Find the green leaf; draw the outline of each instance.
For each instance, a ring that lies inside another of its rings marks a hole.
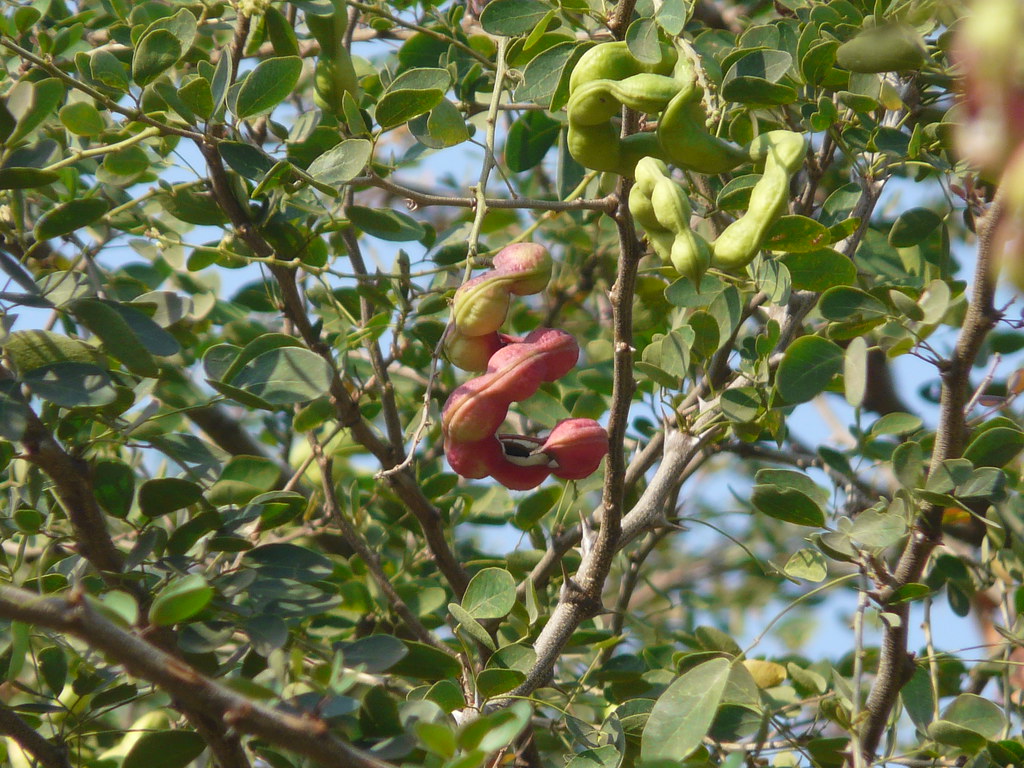
[[[905,435],[921,429],[923,425],[921,418],[917,415],[899,412],[894,412],[881,416],[871,427],[868,433],[872,436],[895,435]]]
[[[927,208],[913,208],[904,212],[897,218],[889,232],[888,239],[889,244],[895,247],[909,247],[919,244],[929,236],[943,221],[942,217]]]
[[[384,240],[396,242],[418,241],[427,233],[422,224],[405,214],[391,209],[373,209],[360,206],[351,206],[348,210],[349,217],[353,224],[365,233]]]
[[[531,32],[544,17],[548,10],[548,6],[537,0],[493,0],[485,6],[480,17],[480,21],[485,31],[493,35],[509,37],[523,36]]]
[[[393,675],[407,676],[422,680],[445,681],[457,679],[462,668],[457,659],[429,645],[409,640],[403,640],[405,645],[409,652],[406,656],[390,668],[389,672]]]
[[[731,421],[739,423],[746,423],[753,422],[756,418],[762,405],[758,391],[752,387],[730,388],[721,394],[720,407],[723,414]]]
[[[117,397],[117,393],[107,372],[95,365],[78,362],[58,362],[34,368],[22,376],[22,380],[34,394],[57,405],[70,408],[84,406],[92,407],[106,405],[113,402]]]
[[[428,114],[419,116],[410,122],[409,128],[418,141],[428,147],[436,149],[441,149],[459,144],[469,139],[469,132],[463,115],[453,103],[446,99],[442,99]]]
[[[404,124],[416,117],[430,111],[444,99],[444,91],[439,89],[413,90],[405,90],[389,91],[378,101],[375,113],[375,119],[382,129],[388,130]]]
[[[179,40],[174,33],[167,29],[155,29],[142,37],[136,47],[132,62],[132,78],[139,86],[143,87],[153,82],[164,72],[176,63],[183,53]]]
[[[1002,708],[990,700],[974,694],[965,693],[957,696],[942,713],[943,719],[961,727],[969,729],[990,740],[995,740],[999,738],[1007,724]]]
[[[202,500],[202,489],[195,483],[182,478],[156,478],[145,481],[140,488],[138,498],[139,506],[143,514],[148,517],[158,517],[188,507]]]
[[[751,502],[755,509],[770,517],[786,522],[812,527],[823,527],[825,522],[824,511],[815,501],[804,493],[793,488],[783,488],[773,485],[754,485],[751,494]]]
[[[810,548],[802,548],[791,556],[784,567],[783,572],[790,577],[815,583],[819,583],[827,577],[827,560],[818,550]]]
[[[45,186],[57,180],[60,176],[55,172],[36,168],[22,167],[10,167],[0,169],[0,190],[15,189],[27,189]]]
[[[144,377],[155,377],[159,375],[159,369],[151,354],[136,336],[124,318],[107,301],[91,298],[76,299],[69,307],[79,320],[101,340],[107,353],[124,364],[131,372]]]
[[[844,285],[829,288],[822,296],[819,302],[818,308],[823,317],[830,320],[847,320],[853,318],[871,318],[888,315],[888,311],[885,305],[875,297],[859,289]]]
[[[632,22],[627,29],[626,40],[629,51],[637,59],[646,64],[656,64],[660,62],[662,54],[659,38],[658,26],[653,19],[646,17],[641,17]]]
[[[346,139],[316,158],[308,167],[307,172],[320,183],[333,187],[338,188],[355,178],[366,166],[372,154],[372,143],[364,139]]]
[[[603,746],[584,750],[574,755],[570,761],[566,764],[565,768],[618,768],[623,757],[615,745],[609,744]]]
[[[143,33],[143,37],[159,29],[166,30],[172,33],[179,44],[182,54],[187,53],[193,44],[197,31],[197,22],[195,17],[188,9],[182,8],[175,14],[157,19],[150,24]]]
[[[531,110],[526,112],[513,123],[509,130],[505,148],[506,162],[510,170],[517,173],[529,170],[538,165],[558,139],[562,124],[538,110]]]
[[[913,675],[901,692],[901,698],[913,723],[919,728],[925,729],[934,718],[935,709],[934,694],[931,677],[926,667],[917,667]]]
[[[950,722],[943,719],[932,721],[927,728],[927,733],[929,737],[942,744],[955,747],[968,754],[975,754],[981,751],[986,746],[986,739],[975,731]]]
[[[292,25],[278,8],[269,5],[263,12],[263,19],[275,53],[279,56],[300,56],[299,44]]]
[[[515,96],[519,100],[530,101],[545,107],[552,106],[554,96],[565,71],[581,56],[588,46],[573,42],[564,42],[555,45],[540,53],[529,62],[523,72],[523,82],[516,90]],[[506,0],[506,2],[517,2],[517,0]]]
[[[10,113],[17,121],[16,127],[5,142],[8,147],[13,146],[31,134],[33,130],[54,113],[65,96],[65,88],[62,82],[55,78],[48,78],[35,82],[21,80],[13,87],[7,96],[6,106]]]
[[[754,481],[759,484],[773,485],[783,488],[792,488],[803,493],[820,505],[825,506],[831,497],[830,491],[818,485],[807,475],[798,471],[786,469],[766,469],[757,470]]]
[[[773,84],[782,79],[789,71],[792,65],[792,56],[784,50],[760,49],[741,54],[730,66],[723,79],[723,86],[736,79],[746,77],[761,79]]]
[[[25,401],[17,381],[7,380],[0,383],[0,437],[10,441],[20,440],[23,436],[29,420],[29,408]],[[12,456],[3,456],[0,466],[6,465]],[[7,452],[0,451],[0,456]]]
[[[329,389],[333,374],[331,367],[322,357],[306,349],[297,347],[282,347],[263,353],[247,363],[231,381],[232,386],[263,400],[274,406],[288,405],[316,398],[326,393]]]
[[[773,251],[785,251],[793,253],[812,253],[820,251],[831,240],[829,230],[817,221],[804,216],[790,215],[785,215],[776,220],[771,226],[765,236],[764,247]]]
[[[447,91],[451,85],[451,75],[447,69],[432,67],[416,67],[403,72],[390,83],[386,92],[393,92],[411,90],[415,91],[434,90]]]
[[[173,580],[159,591],[155,597],[149,612],[150,623],[159,626],[167,626],[179,623],[196,615],[208,605],[213,597],[214,591],[201,574],[193,573]]]
[[[234,109],[236,116],[242,119],[262,114],[270,111],[291,94],[297,84],[302,71],[302,59],[296,56],[268,58],[260,62],[243,81],[239,89]]]
[[[194,77],[179,88],[177,93],[179,98],[186,107],[201,118],[208,120],[214,116],[214,101],[210,82],[202,77]],[[223,142],[218,147],[222,148]]]
[[[641,743],[641,759],[645,761],[663,760],[676,762],[681,761],[698,748],[710,728],[725,690],[731,666],[729,660],[716,658],[694,667],[672,683],[657,700],[644,728]]]
[[[851,538],[865,547],[881,549],[897,543],[904,535],[907,529],[906,520],[901,516],[892,512],[884,512],[874,509],[867,509],[858,514],[854,521],[852,528],[848,532]]]
[[[101,197],[75,199],[50,209],[37,220],[34,230],[35,235],[38,240],[46,240],[69,234],[80,228],[88,225],[101,218],[109,209],[109,203]]]
[[[771,82],[765,79],[756,77],[737,77],[724,85],[722,89],[722,95],[727,100],[743,104],[766,105],[784,105],[796,102],[797,96],[795,89],[790,86]]]
[[[976,467],[1003,467],[1009,464],[1024,448],[1024,432],[1014,428],[1004,427],[996,427],[984,431],[972,440],[964,452],[963,457],[971,462]]]
[[[474,640],[492,651],[496,651],[497,647],[494,641],[488,633],[470,613],[456,603],[449,603],[448,609],[454,619],[458,622],[461,629]]]
[[[131,509],[135,493],[135,473],[129,465],[119,460],[107,459],[96,462],[92,468],[93,491],[99,505],[109,514],[122,519],[126,518]]]
[[[693,11],[693,3],[686,0],[664,0],[655,11],[655,20],[668,35],[673,38],[681,34]]]
[[[129,89],[130,82],[125,65],[110,51],[102,48],[93,53],[90,57],[90,73],[93,78],[108,87],[124,93]]]
[[[462,606],[474,619],[485,619],[502,618],[510,612],[515,603],[515,581],[509,572],[500,568],[485,568],[474,575],[467,588],[462,600]]]
[[[388,635],[371,635],[343,645],[341,649],[346,666],[351,667],[360,667],[365,671],[371,674],[378,674],[386,671],[408,654],[408,649],[399,639]]]
[[[5,350],[13,361],[15,366],[22,374],[45,365],[61,362],[98,363],[102,357],[94,348],[78,339],[73,339],[58,333],[41,329],[28,329],[11,333],[4,345]]]
[[[838,345],[826,339],[815,336],[805,336],[796,340],[786,351],[777,371],[775,387],[785,401],[792,404],[806,402],[821,393],[829,384],[834,376],[842,370],[844,353]]]
[[[844,394],[848,403],[854,407],[860,407],[863,402],[867,387],[867,373],[868,369],[867,344],[863,337],[859,336],[851,340],[844,354],[843,371]]]
[[[122,764],[122,768],[183,768],[200,756],[206,747],[205,740],[196,733],[182,730],[172,731],[152,731],[143,733],[130,749]]]
[[[481,696],[486,700],[512,690],[525,679],[525,674],[518,670],[494,668],[482,670],[477,676],[477,689]]]
[[[102,132],[106,126],[104,121],[98,110],[89,102],[80,101],[63,106],[58,114],[61,122],[71,133],[82,136],[94,136]]]
[[[244,505],[261,493],[272,490],[282,471],[275,462],[260,456],[237,455],[233,457],[224,468],[219,479],[208,492],[208,500],[219,507],[232,504]]]

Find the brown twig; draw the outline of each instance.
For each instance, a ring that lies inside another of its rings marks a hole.
[[[353,184],[365,183],[391,193],[408,201],[415,207],[445,206],[467,208],[476,208],[479,202],[476,196],[456,196],[421,190],[394,182],[371,171],[369,175],[354,179]],[[507,199],[486,198],[487,209],[522,209],[556,211],[571,211],[592,210],[613,214],[618,206],[618,196],[608,195],[602,198],[565,201],[527,198]]]
[[[970,394],[970,371],[985,338],[1002,316],[993,303],[997,270],[994,236],[1005,210],[1004,189],[1000,189],[988,212],[978,223],[978,253],[970,304],[952,357],[943,363],[940,414],[930,466],[930,473],[936,472],[946,460],[961,457],[967,433],[964,408]],[[892,601],[899,587],[919,581],[931,553],[941,540],[942,507],[930,503],[922,506],[914,527],[894,570],[892,582],[881,590],[877,600],[882,610],[894,614],[899,620],[887,622],[884,630],[877,674],[865,705],[866,718],[862,726],[862,752],[866,761],[873,761],[899,693],[914,671],[913,656],[908,652],[909,604]]]
[[[0,704],[0,734],[4,734],[10,737],[26,752],[34,758],[43,768],[71,768],[66,747],[62,744],[56,744],[45,738],[35,730],[11,709],[5,705]]]
[[[346,542],[364,562],[378,586],[394,610],[410,630],[420,641],[432,646],[453,657],[458,655],[442,642],[422,624],[395,589],[383,568],[378,554],[369,547],[345,515],[339,502],[332,477],[333,461],[331,456],[323,451],[321,446],[311,435],[310,440],[321,471],[325,507],[337,526]]]
[[[340,768],[389,768],[386,764],[356,749],[332,735],[326,723],[310,714],[296,715],[274,709],[251,700],[203,675],[187,663],[133,633],[119,627],[92,609],[80,594],[72,593],[68,598],[46,597],[18,588],[0,585],[0,616],[61,632],[78,638],[123,666],[128,673],[149,681],[210,720],[239,733],[250,734],[309,758],[325,766]]]
[[[268,264],[268,269],[279,285],[284,313],[308,347],[319,355],[330,365],[333,372],[329,389],[329,394],[340,424],[350,430],[355,440],[373,454],[385,470],[397,466],[403,459],[401,445],[395,446],[383,440],[361,414],[358,403],[349,392],[339,373],[330,349],[309,320],[293,269],[276,264]],[[407,468],[385,475],[388,482],[417,519],[435,562],[455,593],[461,598],[469,581],[467,573],[452,551],[445,534],[440,511],[427,499],[415,478]],[[248,213],[234,196],[216,146],[206,142],[197,142],[207,163],[214,197],[231,222],[236,232],[256,256],[269,259],[275,255],[274,250],[253,224]]]

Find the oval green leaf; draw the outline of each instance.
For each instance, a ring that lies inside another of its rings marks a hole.
[[[817,336],[805,336],[795,341],[787,350],[779,366],[776,376],[776,389],[785,401],[792,404],[806,402],[821,393],[829,384],[834,376],[842,370],[844,354],[843,350],[833,342]]]
[[[167,29],[155,29],[143,36],[135,50],[132,62],[132,78],[138,85],[143,87],[154,81],[165,71],[176,63],[183,53],[180,42],[173,32]]]
[[[109,202],[100,198],[92,198],[76,199],[60,205],[41,216],[36,223],[34,231],[37,240],[46,240],[68,234],[101,218],[109,209]]]
[[[287,97],[294,90],[302,71],[302,60],[295,56],[269,58],[259,63],[244,80],[239,89],[234,110],[238,118],[246,118],[265,113],[270,111]]]
[[[698,748],[712,724],[727,684],[731,665],[727,659],[715,658],[691,669],[671,684],[657,700],[644,727],[641,743],[641,757],[643,761],[665,760],[677,764]]]
[[[176,579],[164,587],[155,597],[149,612],[150,622],[158,626],[166,626],[179,623],[193,617],[207,606],[213,597],[214,591],[201,574],[191,574]]]
[[[462,607],[475,619],[485,619],[502,618],[510,612],[515,603],[515,581],[509,572],[500,568],[485,568],[475,575],[468,586],[462,601]]]

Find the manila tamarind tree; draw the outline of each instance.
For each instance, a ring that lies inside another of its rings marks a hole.
[[[1016,0],[141,0],[8,0],[0,21],[0,763],[17,768],[481,767],[670,768],[1010,767],[1021,763],[1024,543],[1021,317],[1014,286],[1024,282],[1024,7]]]

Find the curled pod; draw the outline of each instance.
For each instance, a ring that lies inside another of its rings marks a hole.
[[[744,268],[756,255],[771,224],[785,211],[789,198],[789,185],[791,177],[801,166],[806,150],[806,141],[803,135],[789,131],[779,130],[761,134],[748,145],[749,155],[754,162],[765,161],[763,176],[753,187],[746,214],[728,226],[715,241],[712,247],[712,265],[727,271],[735,271]]]
[[[564,331],[553,329],[536,329],[520,342],[503,347],[493,354],[488,363],[487,372],[462,384],[451,394],[442,411],[442,428],[446,436],[460,443],[474,442],[496,433],[506,416],[511,403],[525,399],[534,394],[543,382],[555,381],[565,375],[577,363],[579,348],[574,338]]]
[[[585,83],[603,79],[611,79],[620,80],[637,74],[646,73],[665,75],[671,74],[677,62],[678,54],[672,46],[664,43],[660,43],[661,57],[658,62],[652,63],[642,62],[631,53],[625,41],[600,43],[584,53],[575,66],[570,76],[569,86],[570,94]]]
[[[484,370],[490,355],[505,345],[511,337],[502,337],[497,331],[505,321],[512,296],[530,295],[541,292],[550,280],[552,265],[551,256],[543,246],[530,243],[520,243],[505,247],[494,257],[492,269],[464,283],[456,292],[453,302],[453,326],[445,340],[445,354],[452,363],[466,370]]]

